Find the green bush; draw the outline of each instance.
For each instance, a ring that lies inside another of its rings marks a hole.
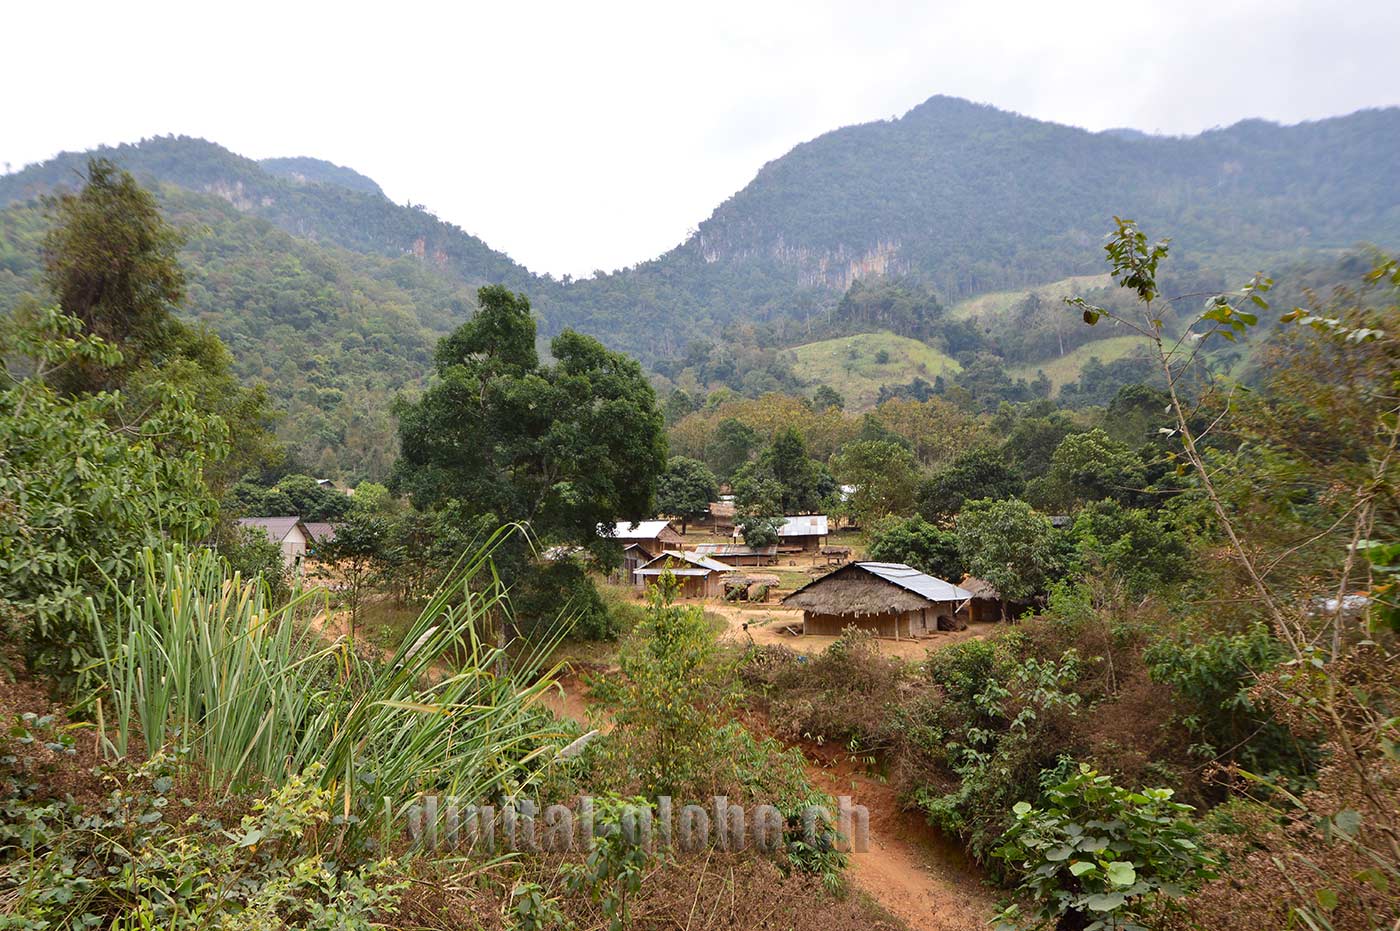
[[[337,806],[315,768],[293,777],[271,795],[253,802],[247,815],[229,829],[172,792],[177,771],[169,757],[157,754],[136,770],[119,765],[104,773],[111,790],[101,810],[84,810],[69,802],[24,800],[23,774],[11,774],[7,784],[20,792],[0,800],[5,828],[0,831],[0,861],[5,901],[0,927],[33,931],[52,928],[93,929],[159,928],[183,931],[214,927],[238,931],[291,926],[316,931],[367,931],[395,912],[397,895],[407,884],[395,878],[396,865],[390,860],[347,861],[343,850],[331,857],[331,813]],[[51,738],[39,724],[18,739]]]
[[[1015,818],[994,855],[1006,862],[1037,907],[1035,918],[1027,924],[1014,904],[1003,913],[998,928],[1043,927],[1054,921],[1060,929],[1140,931],[1161,927],[1161,918],[1191,887],[1213,876],[1214,859],[1198,845],[1200,830],[1189,818],[1192,807],[1171,801],[1171,789],[1146,789],[1137,794],[1117,786],[1082,763],[1077,773],[1046,791],[1043,806],[1021,801],[1013,807]]]
[[[1153,681],[1172,686],[1183,722],[1196,741],[1192,751],[1201,757],[1236,762],[1257,774],[1307,775],[1317,764],[1317,747],[1295,737],[1290,730],[1256,702],[1249,692],[1259,677],[1284,659],[1284,648],[1263,624],[1256,624],[1241,633],[1162,639],[1148,647],[1144,655]]]

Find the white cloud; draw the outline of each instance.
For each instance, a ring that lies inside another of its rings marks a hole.
[[[1152,5],[1022,2],[704,3],[330,4],[258,3],[25,4],[6,12],[8,45],[0,70],[6,100],[0,158],[17,166],[69,150],[172,132],[203,136],[249,156],[310,155],[349,165],[376,179],[395,200],[421,202],[537,270],[581,274],[643,261],[674,245],[718,204],[794,144],[841,125],[894,116],[936,93],[964,96],[1037,117],[1098,129],[1120,126],[1183,134],[1257,115],[1287,123],[1400,102],[1400,30],[1390,4],[1362,0],[1339,9],[1325,2],[1182,2]]]

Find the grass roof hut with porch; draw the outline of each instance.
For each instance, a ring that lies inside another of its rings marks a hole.
[[[803,634],[837,636],[850,625],[881,637],[912,638],[957,628],[956,614],[973,595],[961,587],[918,571],[904,564],[871,562],[853,562],[809,583],[784,598],[783,604],[803,610]]]

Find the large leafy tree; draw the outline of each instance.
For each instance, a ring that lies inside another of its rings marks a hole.
[[[918,492],[918,507],[924,519],[937,523],[950,521],[961,509],[965,501],[977,499],[1003,499],[1019,495],[1024,489],[1024,481],[999,452],[985,448],[977,448],[961,455],[946,468],[932,476],[921,485]]]
[[[824,466],[809,457],[803,435],[794,427],[784,427],[777,432],[772,442],[759,457],[739,470],[733,480],[736,502],[741,508],[756,501],[753,489],[777,489],[778,513],[792,514],[817,510],[836,489],[834,480]]]
[[[419,401],[398,406],[402,454],[394,473],[420,509],[455,504],[461,514],[528,522],[541,539],[598,548],[597,526],[621,520],[638,520],[651,515],[657,478],[666,466],[666,443],[654,393],[635,360],[608,350],[595,340],[567,330],[551,342],[554,364],[542,364],[535,349],[535,327],[528,299],[499,285],[480,288],[478,314],[439,344],[436,355],[436,379]]]
[[[1044,476],[1033,481],[1026,495],[1043,506],[1061,510],[1073,510],[1090,501],[1113,500],[1130,505],[1142,497],[1145,483],[1145,475],[1141,459],[1128,447],[1111,439],[1103,430],[1096,429],[1086,433],[1071,434],[1065,437],[1052,456],[1049,470]]]
[[[760,443],[758,433],[749,425],[733,417],[726,417],[717,424],[706,446],[704,455],[719,477],[726,481],[732,480],[736,472],[748,462]]]
[[[1061,569],[1061,549],[1051,522],[1027,503],[1018,499],[980,500],[968,502],[958,516],[955,528],[958,548],[971,574],[991,582],[1005,599],[1012,601],[1026,601],[1044,590]]]
[[[185,298],[185,280],[176,255],[182,238],[164,221],[152,196],[129,175],[104,159],[89,161],[87,182],[79,193],[64,195],[55,201],[57,222],[44,239],[43,250],[46,282],[65,314],[80,321],[85,331],[121,351],[119,358],[77,360],[55,374],[56,383],[68,391],[93,391],[119,386],[125,374],[147,362],[158,361],[173,350],[184,329],[170,314]]]
[[[687,521],[701,518],[708,514],[709,505],[718,496],[718,483],[713,473],[705,464],[697,460],[684,457],[673,457],[668,461],[666,470],[659,479],[657,493],[657,508],[660,513],[679,517],[682,522],[682,534],[687,530]]]
[[[868,552],[870,559],[877,561],[902,563],[934,576],[956,582],[963,577],[964,566],[955,535],[915,515],[905,520],[889,520],[876,527],[871,537]]]
[[[230,447],[225,457],[210,457],[204,477],[217,494],[243,473],[282,456],[269,430],[272,424],[265,387],[244,388],[233,373],[233,359],[216,334],[181,322],[175,315],[186,299],[185,274],[176,255],[183,236],[162,217],[154,198],[128,174],[103,159],[89,160],[87,181],[78,193],[65,195],[53,201],[55,223],[43,240],[44,282],[65,315],[80,322],[82,331],[117,352],[107,355],[71,359],[50,373],[49,382],[66,395],[122,389],[131,400],[126,416],[140,418],[139,411],[158,411],[172,391],[179,391],[195,410],[218,416],[229,428]]]
[[[911,451],[903,445],[880,440],[852,443],[842,451],[836,462],[836,470],[842,480],[854,487],[844,504],[845,510],[863,526],[868,526],[880,519],[893,515],[907,514],[913,508],[919,475]]]

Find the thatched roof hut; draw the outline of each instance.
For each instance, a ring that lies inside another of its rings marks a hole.
[[[783,604],[803,609],[803,633],[837,634],[848,625],[872,630],[881,636],[917,636],[953,626],[956,613],[972,596],[966,589],[897,563],[855,562],[838,569],[804,586],[783,599]]]

